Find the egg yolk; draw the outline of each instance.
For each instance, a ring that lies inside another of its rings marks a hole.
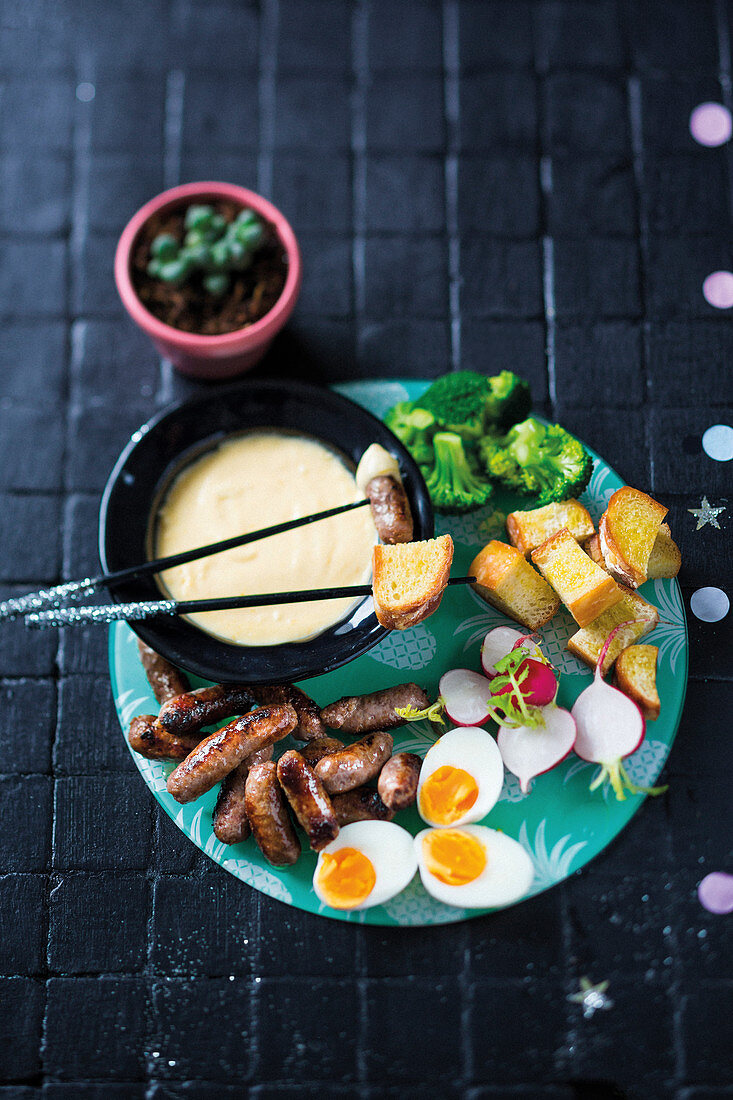
[[[430,873],[442,883],[452,886],[460,886],[474,881],[483,871],[487,863],[487,855],[484,846],[475,836],[458,830],[443,829],[428,833],[422,840],[423,853],[426,866]]]
[[[323,853],[317,875],[317,881],[324,899],[331,907],[339,909],[350,909],[360,904],[369,896],[376,882],[376,873],[372,862],[359,850],[349,847],[344,847],[332,853]]]
[[[420,794],[420,809],[425,819],[440,825],[449,825],[456,821],[471,809],[478,797],[478,785],[474,777],[464,770],[448,765],[440,767],[427,778],[422,786]]]

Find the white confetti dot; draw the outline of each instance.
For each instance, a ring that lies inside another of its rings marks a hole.
[[[702,446],[705,453],[712,459],[722,462],[733,460],[733,427],[723,424],[716,424],[706,430],[702,437]]]
[[[76,92],[76,96],[79,101],[86,103],[91,101],[94,99],[96,91],[94,84],[87,82],[82,82],[77,85]]]
[[[705,280],[702,287],[703,295],[708,303],[716,308],[727,309],[733,306],[733,274],[729,271],[722,270],[711,273]]]
[[[716,587],[703,587],[694,592],[690,601],[690,606],[693,613],[698,619],[704,622],[716,622],[721,620],[727,615],[730,605],[729,599],[724,591]]]
[[[724,144],[729,141],[733,132],[733,120],[730,112],[724,105],[714,102],[705,102],[696,107],[692,112],[690,117],[689,128],[693,137],[697,142],[706,147],[716,147]]]

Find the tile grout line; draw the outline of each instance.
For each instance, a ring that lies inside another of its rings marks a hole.
[[[645,274],[649,267],[649,227],[644,198],[644,155],[641,81],[638,75],[632,73],[627,79],[628,112],[633,172],[637,204],[638,242],[638,253],[640,262],[639,291],[642,310],[642,365],[645,399],[649,413],[644,422],[645,443],[649,459],[650,491],[655,491],[655,462],[652,444],[653,393],[649,369],[649,352],[648,341],[649,327],[645,287]]]
[[[257,163],[257,184],[259,192],[265,196],[270,196],[272,191],[276,105],[277,41],[279,22],[279,0],[264,0],[261,6],[259,48],[258,109],[259,123],[259,141]]]
[[[549,71],[547,66],[538,64],[536,35],[533,28],[533,52],[534,62],[533,71],[536,83],[537,124],[536,137],[536,152],[539,168],[540,208],[540,234],[543,306],[545,329],[545,350],[548,393],[552,416],[556,417],[557,393],[556,364],[556,323],[554,238],[548,232],[547,208],[553,189],[552,156],[545,152],[543,100],[544,88],[543,82]]]
[[[368,83],[368,14],[365,0],[357,0],[353,13],[351,28],[352,68],[353,82],[351,120],[352,192],[352,255],[353,307],[355,326],[355,343],[357,358],[366,304],[365,275],[366,219],[367,193],[366,166],[367,129],[366,124],[366,95]]]
[[[166,190],[180,183],[182,150],[183,115],[185,103],[185,75],[181,70],[175,69],[168,72],[166,80],[164,110],[163,181]],[[157,406],[167,405],[173,398],[173,367],[170,361],[165,358],[160,358],[159,385],[154,401]]]
[[[716,0],[715,8],[718,45],[718,77],[721,88],[723,104],[733,115],[733,83],[730,64],[731,52],[731,40],[730,27],[726,7],[722,0]],[[728,174],[728,188],[729,214],[733,216],[733,148],[730,141],[726,145],[725,151]]]
[[[461,363],[460,266],[460,241],[458,221],[459,158],[458,153],[458,130],[460,115],[460,86],[459,75],[460,51],[458,0],[443,0],[443,76],[444,110],[446,126],[445,185],[446,225],[448,240],[449,308],[450,330],[451,370],[459,370]]]
[[[60,491],[61,497],[60,506],[64,524],[64,533],[60,547],[60,571],[65,576],[68,549],[69,461],[71,452],[72,410],[74,406],[74,378],[79,352],[79,342],[85,331],[72,321],[75,290],[74,271],[81,269],[84,249],[88,238],[89,228],[90,169],[92,140],[92,100],[83,101],[77,98],[72,131],[70,225],[67,244],[66,297],[65,310],[68,364],[63,395],[64,404],[64,444],[61,459],[62,474]],[[47,886],[45,901],[45,941],[44,1003],[39,1045],[39,1072],[44,1076],[43,1064],[46,1050],[49,1003],[50,957],[50,911],[52,894],[61,881],[54,873],[54,852],[57,823],[57,780],[54,760],[61,705],[59,688],[65,645],[63,632],[59,632],[53,674],[56,714],[50,747],[50,777],[52,785],[51,817],[47,868],[44,876]],[[85,83],[95,84],[95,67],[92,57],[83,51],[77,60],[75,86]],[[59,881],[52,888],[55,876]]]

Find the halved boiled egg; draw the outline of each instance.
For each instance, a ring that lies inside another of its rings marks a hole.
[[[487,826],[465,825],[459,828],[422,830],[414,841],[421,879],[426,891],[442,903],[464,908],[490,908],[510,905],[525,896],[534,878],[534,868],[531,858],[517,841]]]
[[[413,877],[417,868],[417,860],[412,835],[399,825],[387,821],[367,820],[352,823],[342,827],[337,837],[320,852],[313,879],[314,890],[321,901],[332,908],[343,910],[365,909],[385,902],[403,890]]]
[[[444,734],[427,752],[420,771],[417,800],[419,812],[424,821],[435,827],[449,827],[480,820],[492,809],[499,797],[503,785],[504,765],[497,744],[488,732],[477,727],[461,727]]]

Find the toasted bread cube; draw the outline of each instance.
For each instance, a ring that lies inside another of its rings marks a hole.
[[[617,687],[636,702],[647,720],[656,720],[660,712],[660,701],[656,685],[656,674],[658,654],[657,647],[650,645],[631,645],[618,656],[614,671],[614,681]]]
[[[553,590],[532,567],[516,547],[494,540],[486,545],[471,563],[469,573],[476,576],[476,582],[471,586],[482,598],[511,618],[533,631],[540,629],[551,619],[558,609],[560,600]]]
[[[388,629],[404,630],[421,622],[437,609],[448,581],[453,555],[453,541],[447,533],[435,539],[406,543],[374,546],[373,555],[373,595],[377,620]]]
[[[670,528],[666,523],[662,523],[651,553],[647,569],[647,579],[651,580],[665,578],[670,579],[677,576],[681,567],[681,554],[679,548],[672,538]],[[584,545],[585,550],[595,563],[606,569],[606,565],[600,546],[600,537],[595,533]]]
[[[648,579],[648,564],[654,544],[668,509],[646,494],[629,486],[624,486],[613,494],[599,524],[599,541],[606,565],[612,576],[634,589]]]
[[[563,528],[532,552],[531,558],[545,578],[553,587],[580,627],[585,626],[621,599],[622,594],[619,587],[610,575],[595,564],[579,545],[567,528]]]
[[[622,599],[586,627],[577,632],[567,641],[567,649],[591,667],[595,668],[603,645],[613,629],[623,623],[630,623],[617,632],[610,645],[603,663],[602,671],[604,675],[610,669],[620,653],[656,627],[660,616],[657,609],[636,592],[621,585]]]
[[[647,569],[647,579],[675,578],[681,569],[681,553],[679,548],[672,538],[668,524],[662,523],[651,552]]]
[[[516,511],[507,515],[506,524],[510,541],[526,556],[565,526],[577,541],[581,542],[593,535],[596,530],[588,510],[575,499],[561,502],[553,502],[543,507],[528,511]]]

